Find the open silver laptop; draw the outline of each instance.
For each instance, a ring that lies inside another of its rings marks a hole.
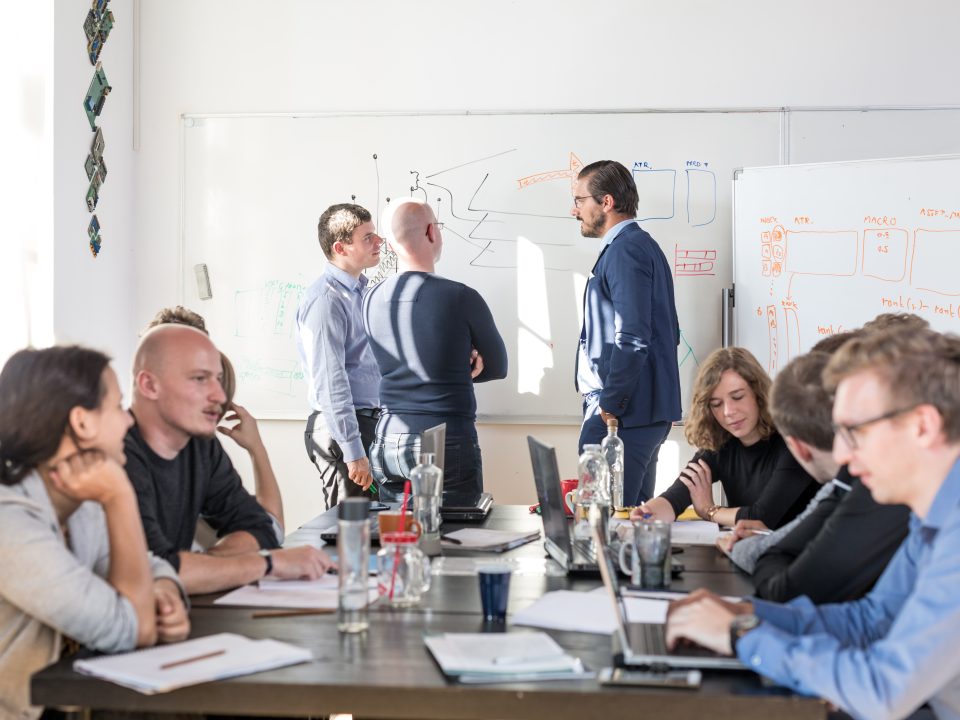
[[[630,667],[640,667],[652,669],[707,669],[748,670],[737,657],[721,656],[705,648],[686,646],[669,651],[666,645],[664,624],[650,623],[630,623],[627,617],[626,608],[619,586],[616,567],[607,544],[602,541],[596,524],[591,522],[591,531],[598,550],[599,567],[604,586],[613,604],[617,623],[614,641],[617,664]]]
[[[493,495],[487,492],[481,492],[473,503],[461,505],[442,505],[440,510],[442,519],[458,522],[480,522],[486,519],[493,505]],[[420,451],[435,454],[434,464],[443,471],[445,458],[446,424],[442,423],[421,432],[421,440]]]
[[[595,552],[589,540],[576,541],[572,538],[569,523],[564,508],[558,466],[554,448],[528,436],[527,438],[538,499],[544,528],[545,546],[548,554],[568,572],[589,572],[596,573],[598,569]]]

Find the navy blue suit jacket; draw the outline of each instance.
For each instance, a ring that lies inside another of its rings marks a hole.
[[[681,419],[680,385],[677,352],[679,341],[679,328],[671,270],[664,253],[649,234],[634,223],[626,226],[600,254],[586,288],[584,302],[584,319],[578,355],[578,390],[583,393],[598,391],[600,408],[619,416],[623,428]]]

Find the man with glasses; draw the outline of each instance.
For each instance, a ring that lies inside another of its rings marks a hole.
[[[379,263],[382,240],[377,234],[369,212],[358,204],[334,204],[322,213],[318,225],[319,244],[328,262],[324,272],[306,291],[296,314],[298,350],[308,389],[308,402],[312,411],[307,420],[305,443],[308,456],[320,472],[326,508],[332,507],[346,496],[360,495],[371,486],[372,480],[367,453],[372,442],[379,413],[378,389],[380,376],[362,324],[361,307],[368,280],[361,272]]]
[[[821,696],[858,718],[904,717],[928,702],[937,718],[960,718],[960,579],[960,337],[922,329],[905,328],[865,334],[846,343],[826,367],[825,380],[834,389],[834,460],[847,465],[881,504],[905,503],[912,511],[909,534],[872,591],[859,601],[817,607],[805,596],[783,605],[760,601],[730,603],[702,590],[671,606],[666,633],[670,644],[684,638],[725,654],[735,653],[752,669],[799,692]]]
[[[507,376],[507,353],[489,308],[478,292],[468,286],[433,274],[443,246],[442,228],[429,205],[409,198],[391,209],[390,245],[398,257],[398,273],[373,288],[364,301],[363,319],[382,378],[379,391],[383,409],[370,454],[373,472],[383,502],[400,501],[411,470],[417,465],[421,431],[445,422],[446,426],[443,505],[473,505],[482,493],[482,465],[475,424],[476,406],[473,384]]]
[[[616,423],[625,447],[623,506],[634,506],[654,496],[658,452],[674,421],[681,418],[678,360],[679,330],[671,268],[661,248],[635,221],[639,198],[633,175],[619,162],[606,160],[593,163],[581,169],[574,187],[572,216],[579,220],[583,237],[602,238],[602,248],[585,290],[582,327],[576,361],[576,387],[583,396],[583,422],[578,445],[601,442],[607,431],[608,423]]]

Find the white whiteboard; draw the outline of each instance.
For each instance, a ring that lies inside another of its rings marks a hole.
[[[855,328],[882,312],[913,312],[929,320],[940,331],[960,331],[960,155],[744,169],[734,182],[735,326],[737,344],[748,347],[772,374],[826,335]]]
[[[483,420],[574,421],[580,417],[580,400],[573,388],[574,354],[580,328],[583,285],[599,251],[599,240],[582,238],[569,215],[572,180],[579,165],[610,157],[633,169],[641,195],[639,222],[659,243],[674,268],[682,341],[678,356],[686,399],[699,359],[720,345],[720,290],[731,282],[731,179],[736,168],[777,162],[780,118],[776,113],[729,113],[260,116],[187,116],[183,118],[182,301],[205,316],[215,341],[239,368],[239,399],[259,417],[301,418],[307,414],[305,387],[295,347],[295,314],[302,292],[322,271],[324,261],[315,236],[318,216],[329,204],[354,200],[379,215],[387,199],[414,194],[431,202],[444,226],[445,247],[437,273],[478,288],[490,306],[510,354],[510,375],[506,380],[477,386],[478,412]],[[200,262],[208,266],[214,298],[200,301],[193,269]]]

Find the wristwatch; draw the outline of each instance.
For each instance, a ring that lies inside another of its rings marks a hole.
[[[263,557],[266,563],[266,568],[264,573],[264,577],[269,576],[272,572],[273,568],[272,551],[268,549],[262,549],[257,553],[262,557]]]
[[[737,643],[745,634],[759,626],[761,621],[755,614],[751,613],[750,614],[736,615],[730,623],[730,640],[731,650],[733,655],[737,654]]]

